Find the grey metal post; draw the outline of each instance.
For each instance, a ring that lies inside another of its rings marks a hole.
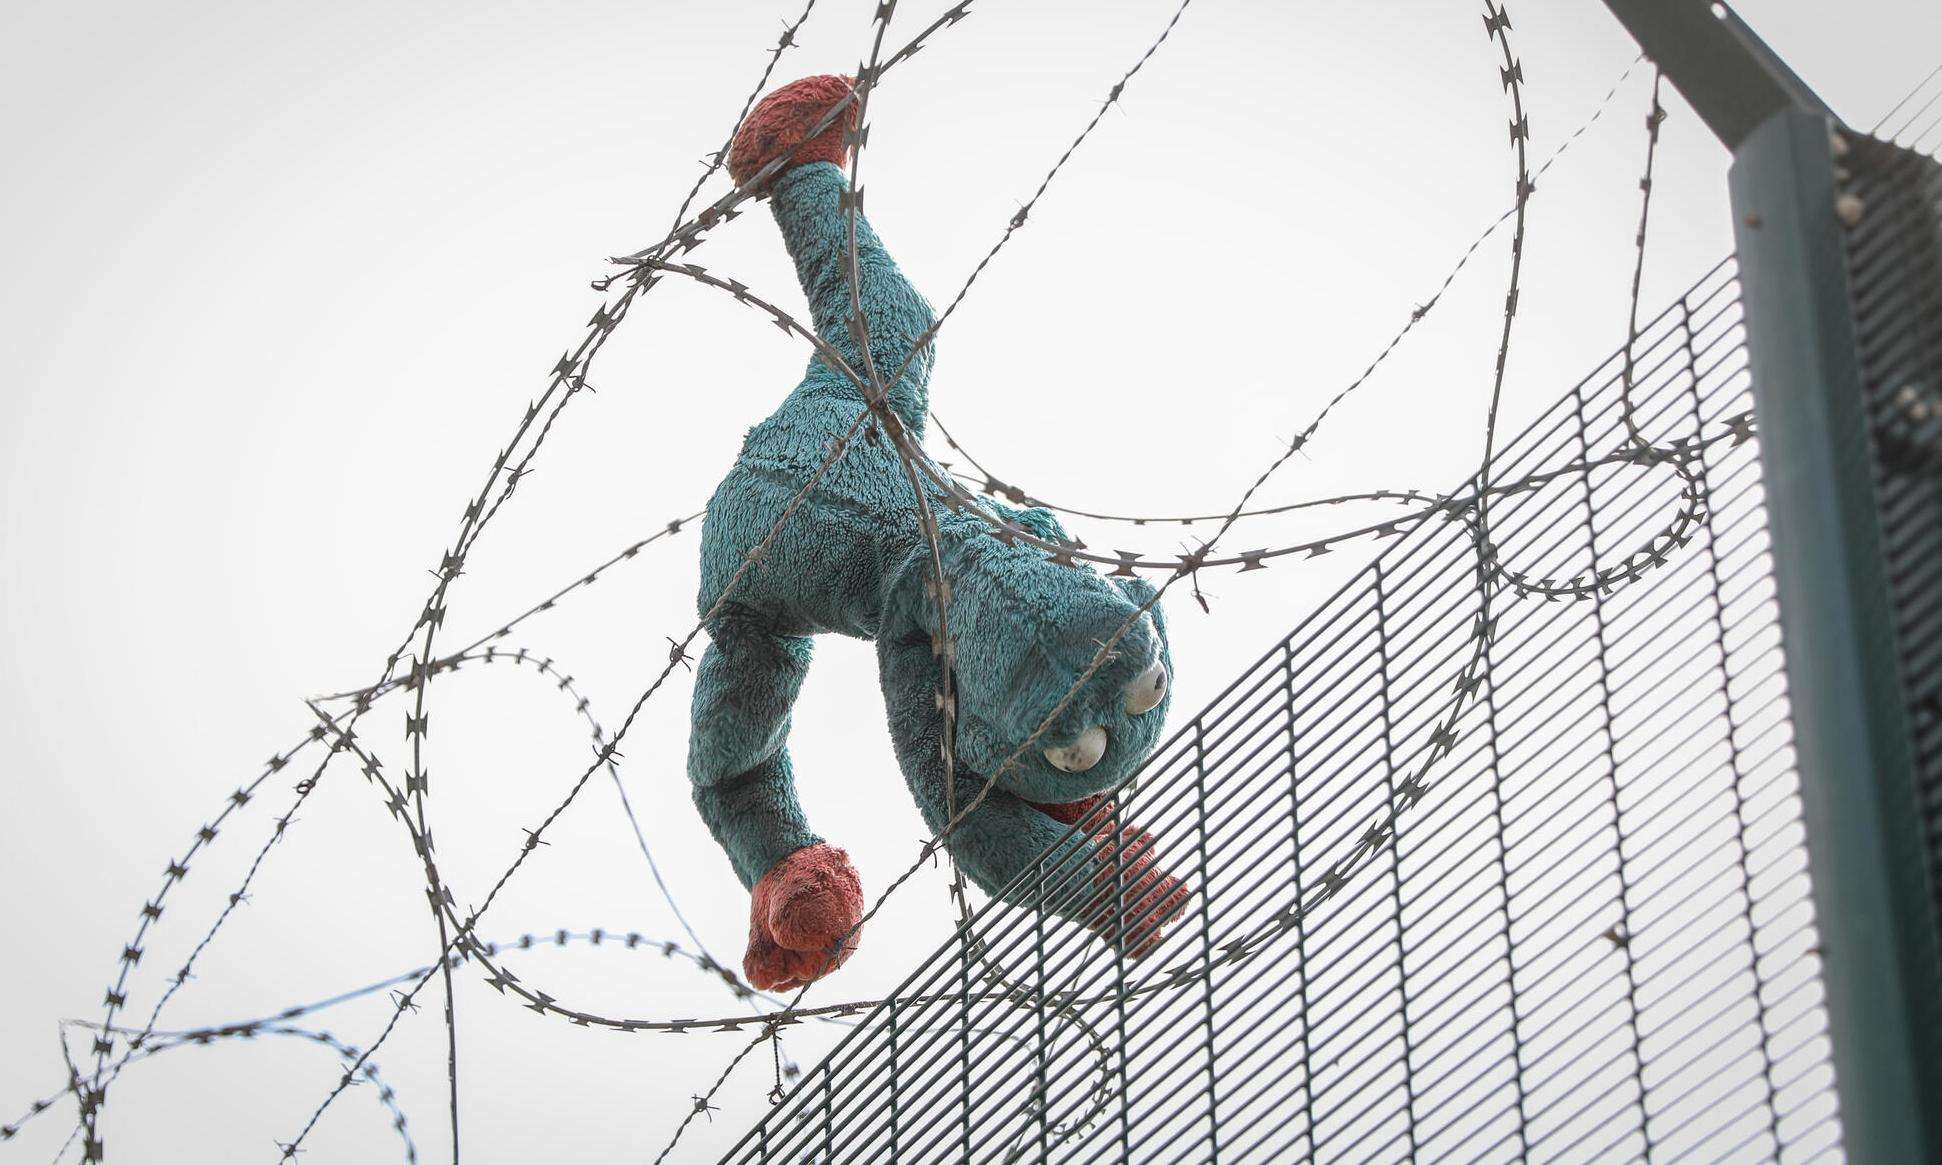
[[[1818,96],[1726,5],[1700,0],[1605,0],[1609,8],[1652,61],[1676,87],[1726,148],[1735,152],[1749,135],[1777,112],[1791,109],[1832,115]]]
[[[1942,1162],[1942,970],[1938,968],[1910,746],[1883,555],[1846,257],[1836,203],[1831,121],[1822,113],[1794,109],[1772,114],[1738,144],[1730,182],[1789,685],[1845,1144],[1849,1160],[1866,1163]]]

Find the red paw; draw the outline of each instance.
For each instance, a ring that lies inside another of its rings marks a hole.
[[[858,936],[852,932],[862,918],[864,904],[860,881],[845,852],[823,842],[796,850],[765,873],[752,890],[749,942],[743,965],[749,983],[760,990],[777,991],[792,990],[836,970],[855,951]]]
[[[836,104],[851,93],[852,79],[834,74],[802,78],[770,93],[757,104],[735,134],[726,164],[731,176],[739,186],[775,157],[790,154],[791,160],[785,167],[826,160],[841,165],[845,152],[843,137],[856,122],[856,107],[853,102],[830,125],[812,139],[807,132]]]
[[[1162,941],[1164,928],[1181,915],[1191,893],[1184,882],[1158,868],[1153,860],[1151,835],[1134,826],[1123,827],[1116,842],[1110,835],[1101,835],[1101,848],[1097,851],[1094,883],[1099,892],[1087,909],[1088,925],[1133,958],[1143,958]]]

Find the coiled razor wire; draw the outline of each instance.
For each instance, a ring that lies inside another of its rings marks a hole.
[[[1442,281],[1358,377],[1339,390],[1225,513],[1138,518],[1051,505],[994,476],[945,430],[944,439],[980,476],[961,476],[929,456],[887,405],[887,393],[934,338],[1139,73],[1176,30],[1193,0],[1182,0],[1142,55],[1126,70],[896,370],[876,368],[858,289],[855,223],[863,203],[862,164],[871,96],[882,78],[972,13],[975,0],[953,4],[896,51],[885,50],[899,0],[883,0],[872,15],[869,56],[857,66],[853,90],[811,129],[812,136],[855,110],[855,128],[845,138],[854,193],[846,202],[850,326],[865,365],[858,370],[794,316],[739,282],[682,259],[759,193],[787,159],[778,158],[691,217],[687,211],[725,159],[734,128],[708,160],[661,241],[613,260],[616,270],[593,284],[609,296],[556,364],[464,510],[423,608],[372,684],[310,702],[319,723],[229,796],[168,868],[120,954],[99,1021],[63,1025],[91,1035],[93,1064],[85,1073],[70,1061],[67,1085],[0,1129],[0,1142],[65,1096],[75,1097],[83,1160],[105,1160],[99,1124],[111,1086],[126,1066],[184,1047],[277,1034],[328,1046],[345,1065],[335,1085],[280,1152],[291,1160],[338,1095],[379,1075],[372,1057],[436,977],[446,993],[448,1108],[455,1163],[459,1156],[457,1020],[450,987],[453,973],[475,963],[489,985],[543,1015],[624,1032],[755,1031],[672,1132],[663,1159],[754,1049],[771,1044],[778,1086],[796,1071],[780,1054],[780,1032],[808,1020],[840,1022],[878,1005],[876,999],[805,1007],[806,984],[787,999],[756,992],[701,944],[668,889],[620,782],[619,748],[645,704],[683,663],[714,609],[670,645],[669,656],[614,730],[605,729],[569,675],[550,658],[500,645],[518,627],[695,520],[691,514],[636,542],[471,644],[440,653],[448,596],[472,549],[527,474],[568,403],[590,384],[594,360],[639,299],[670,274],[723,291],[807,343],[863,396],[865,407],[846,430],[831,434],[825,457],[723,589],[720,606],[855,439],[889,440],[911,485],[914,509],[930,551],[946,773],[954,763],[949,579],[943,576],[933,504],[978,517],[1000,540],[1032,546],[1063,566],[1164,575],[1155,595],[1108,638],[1053,711],[979,787],[866,910],[864,923],[927,862],[1016,760],[1028,752],[1140,616],[1183,579],[1197,592],[1202,570],[1264,570],[1273,560],[1317,558],[1353,541],[1391,539],[1434,520],[1461,523],[1475,548],[1475,602],[1467,657],[1418,767],[1398,782],[1358,844],[1263,932],[1228,943],[1206,966],[1243,963],[1332,897],[1395,837],[1397,820],[1423,797],[1437,767],[1456,745],[1456,723],[1481,686],[1499,588],[1549,599],[1592,600],[1664,563],[1703,518],[1704,500],[1689,466],[1714,442],[1744,442],[1752,433],[1750,414],[1726,419],[1719,432],[1653,445],[1637,433],[1625,450],[1506,480],[1493,475],[1497,420],[1518,304],[1529,201],[1537,181],[1607,109],[1637,63],[1627,69],[1585,122],[1534,172],[1521,64],[1511,46],[1509,13],[1493,0],[1482,0],[1482,16],[1509,108],[1514,203],[1467,247]],[[339,756],[351,757],[411,840],[441,941],[437,956],[419,968],[267,1018],[184,1031],[161,1029],[162,1013],[235,910],[246,903],[258,872]],[[1256,508],[1255,496],[1316,433],[1335,407],[1363,385],[1442,298],[1475,253],[1508,222],[1510,265],[1479,468],[1466,486],[1441,495],[1390,489]],[[434,858],[425,755],[432,680],[446,673],[505,662],[553,682],[589,725],[594,755],[555,808],[526,833],[509,865],[477,906],[461,911]],[[475,937],[482,916],[597,772],[609,773],[654,882],[692,944],[595,929],[495,945]],[[1495,499],[1622,462],[1669,468],[1682,482],[1676,514],[1618,565],[1563,578],[1530,578],[1504,566],[1491,539],[1490,508]],[[616,1018],[568,1006],[500,965],[503,950],[576,943],[656,950],[719,981],[746,1011],[705,1018]],[[145,945],[193,860],[314,744],[323,751],[257,850],[247,872],[138,1028],[120,1022]],[[1217,522],[1215,531],[1184,554],[1153,558],[1134,551],[1096,552],[1078,540],[1045,539],[984,504],[981,494],[1131,525]],[[1224,553],[1218,546],[1240,520],[1353,501],[1380,501],[1406,507],[1400,517],[1285,546]],[[1059,999],[1012,981],[974,951],[984,966],[982,986],[940,999],[1004,998],[1077,1030],[1099,1062],[1089,1108],[1055,1128],[1060,1143],[1083,1132],[1107,1101],[1103,1045],[1075,1008],[1097,1000]],[[289,1022],[312,1012],[386,991],[394,1004],[387,1023],[361,1047]],[[406,770],[396,782],[356,730],[379,699],[405,695]],[[816,6],[811,0],[781,34],[737,118],[738,128]],[[394,1093],[378,1090],[411,1161],[417,1156]],[[1648,148],[1637,253],[1643,263],[1653,152]],[[1115,996],[1178,989],[1197,976],[1174,974]],[[954,865],[950,889],[963,925],[971,911]],[[1634,268],[1630,334],[1636,342],[1640,280]],[[1101,827],[1110,799],[1073,829]],[[1113,922],[1120,938],[1146,920],[1121,915]],[[1649,142],[1663,118],[1655,82]],[[1113,858],[1122,893],[1125,854]],[[1635,357],[1627,344],[1627,387]]]

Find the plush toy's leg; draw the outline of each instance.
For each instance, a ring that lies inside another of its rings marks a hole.
[[[1150,835],[1132,826],[1114,829],[1110,819],[1091,836],[1067,828],[1077,817],[1038,808],[1002,789],[994,787],[977,800],[986,783],[982,775],[955,772],[955,798],[946,800],[944,767],[938,745],[943,721],[934,699],[937,664],[925,639],[896,643],[879,640],[880,665],[897,756],[923,816],[934,833],[945,830],[954,803],[961,817],[944,842],[961,868],[988,893],[998,894],[1023,873],[1030,876],[1006,897],[1019,905],[1038,906],[1091,928],[1137,958],[1158,945],[1163,927],[1182,912],[1190,894],[1184,884],[1155,865]]]
[[[788,153],[790,165],[769,181],[773,209],[812,311],[816,331],[861,376],[867,376],[862,348],[851,331],[853,312],[848,280],[849,216],[844,206],[851,187],[840,167],[845,156],[844,134],[853,123],[854,104],[820,135],[808,139],[806,130],[850,92],[849,78],[820,75],[793,82],[766,96],[749,115],[730,150],[729,169],[738,181],[745,181],[773,158]],[[930,347],[911,360],[914,343],[933,323],[933,311],[899,270],[859,209],[856,218],[857,290],[877,375],[890,386],[890,403],[905,424],[922,433],[926,407],[926,388],[933,360]],[[909,370],[891,384],[908,360]]]
[[[744,884],[752,890],[750,936],[743,967],[753,985],[763,989],[787,989],[836,969],[856,947],[853,931],[862,913],[861,885],[844,852],[824,843],[809,828],[796,796],[785,744],[793,705],[810,660],[810,640],[774,635],[749,616],[731,615],[715,619],[696,680],[689,759],[694,802]]]

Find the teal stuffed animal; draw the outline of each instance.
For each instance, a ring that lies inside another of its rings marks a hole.
[[[1047,869],[1070,873],[1069,863],[1090,863],[1096,896],[1075,895],[1061,912],[1101,932],[1133,954],[1145,953],[1186,900],[1186,888],[1154,867],[1149,837],[1133,828],[1088,835],[1068,830],[1105,791],[1127,778],[1157,745],[1169,702],[1171,662],[1160,608],[1137,617],[1102,665],[1030,748],[1020,751],[1109,639],[1154,593],[1146,582],[1052,563],[1042,551],[1000,539],[978,518],[948,511],[934,495],[956,653],[955,799],[946,796],[936,609],[926,584],[931,559],[908,480],[888,440],[854,440],[781,525],[769,547],[729,590],[730,580],[822,465],[834,440],[868,408],[859,390],[817,356],[779,409],[752,429],[705,512],[699,600],[711,641],[697,669],[688,766],[697,808],[752,896],[746,976],[759,989],[792,989],[834,969],[852,952],[863,907],[861,884],[846,855],[812,831],[799,805],[786,744],[793,705],[810,662],[813,636],[831,632],[875,641],[895,754],[926,822],[973,881],[995,894],[1054,843],[1063,845]],[[770,95],[751,113],[730,150],[729,169],[739,183],[785,152],[791,160],[768,181],[773,209],[821,337],[854,369],[865,365],[850,331],[842,136],[854,113],[812,138],[805,131],[850,92],[846,77],[800,80]],[[916,438],[924,431],[934,351],[910,352],[935,317],[859,214],[857,236],[860,294],[875,366],[886,375],[910,362],[887,404]],[[1015,523],[1047,539],[1067,536],[1049,511],[993,506]],[[971,806],[995,771],[994,788],[949,831],[947,805]]]

